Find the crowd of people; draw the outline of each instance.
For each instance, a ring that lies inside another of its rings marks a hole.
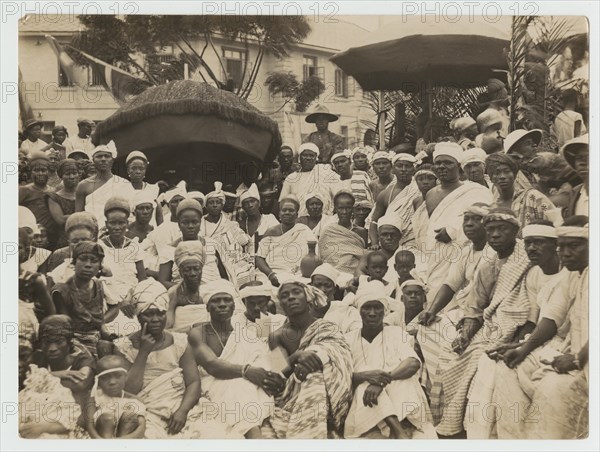
[[[54,127],[51,143],[40,142],[40,123],[28,121],[20,149],[19,226],[19,360],[20,434],[27,438],[441,438],[560,439],[586,437],[588,430],[588,137],[577,115],[560,115],[560,149],[544,148],[546,131],[518,129],[509,133],[503,111],[490,107],[479,115],[451,121],[455,135],[400,153],[361,145],[349,151],[327,128],[335,116],[322,107],[309,118],[319,129],[298,147],[283,146],[273,167],[231,193],[218,182],[210,193],[195,191],[183,181],[173,187],[144,181],[151,156],[137,150],[126,155],[127,179],[112,173],[118,150],[113,142],[95,146],[89,138],[93,122],[81,118],[77,137],[68,137],[65,127]],[[52,406],[40,415],[31,406]]]

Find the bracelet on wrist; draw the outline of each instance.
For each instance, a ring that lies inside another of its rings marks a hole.
[[[275,272],[271,271],[268,275],[267,278],[270,279],[271,277],[271,276],[275,275]]]
[[[241,373],[241,377],[245,379],[247,379],[246,375],[250,367],[250,364],[247,364],[243,366]]]
[[[580,361],[576,355],[574,355],[573,364],[577,370],[581,370],[582,368]]]

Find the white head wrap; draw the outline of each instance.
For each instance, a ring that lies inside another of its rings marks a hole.
[[[376,223],[378,228],[379,228],[385,225],[388,225],[396,227],[399,231],[402,223],[401,217],[397,214],[392,213],[388,214],[387,214],[382,217],[378,219]]]
[[[558,236],[556,228],[552,226],[547,225],[535,224],[530,224],[523,227],[522,232],[522,236],[524,239],[528,237],[538,237],[557,238]]]
[[[204,302],[207,304],[214,295],[221,293],[225,293],[231,295],[234,300],[239,296],[235,286],[229,281],[224,279],[219,279],[200,286],[200,294]]]
[[[398,153],[393,156],[391,160],[394,165],[397,161],[404,161],[408,162],[412,164],[416,164],[416,160],[415,156],[412,155],[407,153]]]
[[[205,204],[205,196],[202,192],[198,191],[191,191],[193,192],[188,192],[186,196],[186,199],[193,199],[199,202],[203,205]]]
[[[127,155],[126,160],[126,165],[132,160],[138,158],[136,159],[141,159],[145,161],[148,166],[149,162],[146,156],[143,152],[139,151],[132,151]]]
[[[247,199],[255,199],[259,201],[260,201],[260,194],[256,184],[254,183],[253,183],[248,190],[247,190],[241,194],[240,198],[240,202],[242,203]]]
[[[93,158],[96,153],[101,152],[105,152],[111,154],[111,155],[113,159],[117,157],[117,149],[113,139],[106,144],[103,144],[96,147],[94,149],[91,154]]]
[[[240,291],[240,296],[242,300],[246,298],[255,296],[258,297],[267,297],[271,298],[272,292],[272,287],[268,285],[260,283],[262,285],[256,285],[243,287]]]
[[[304,143],[299,147],[298,154],[299,155],[300,155],[305,151],[311,151],[315,153],[318,157],[320,154],[320,150],[318,146],[316,144],[312,143]]]
[[[471,148],[463,151],[463,159],[461,163],[461,167],[464,168],[466,164],[475,162],[484,163],[487,157],[486,153],[483,149],[479,148]]]
[[[330,279],[334,284],[338,285],[338,280],[340,276],[340,272],[336,269],[329,263],[324,263],[316,268],[311,275],[311,277],[317,275],[323,276]]]
[[[389,314],[390,310],[389,303],[389,299],[385,292],[385,287],[381,281],[373,280],[361,285],[356,294],[355,303],[359,311],[364,304],[370,301],[379,301],[384,307],[385,315]]]
[[[222,189],[223,184],[219,181],[215,181],[214,184],[215,190],[211,192],[206,195],[206,202],[207,202],[212,198],[216,198],[221,199],[224,204],[226,196]]]
[[[374,153],[373,152],[371,162],[373,162],[380,159],[385,159],[391,162],[392,160],[392,156],[389,152],[385,151],[378,151]]]
[[[349,149],[345,149],[342,151],[340,151],[333,154],[331,158],[331,163],[332,163],[339,157],[345,157],[349,159],[350,161],[352,158],[352,151],[349,150]]]
[[[431,170],[425,169],[421,169],[423,170],[418,170],[414,175],[415,180],[418,176],[425,175],[431,175],[435,177],[437,180],[437,175]]]
[[[154,195],[147,190],[136,190],[130,200],[130,206],[132,211],[138,206],[142,204],[148,203],[155,207],[155,200]]]
[[[153,278],[149,277],[135,285],[129,292],[125,298],[129,300],[135,304],[136,315],[150,309],[157,309],[160,311],[167,311],[169,303],[169,298],[166,290],[164,286]]]
[[[557,233],[558,237],[568,237],[589,239],[589,225],[581,227],[577,226],[561,226],[557,228]]]
[[[425,292],[426,288],[425,284],[418,280],[414,279],[411,279],[404,282],[400,285],[400,291],[402,291],[405,287],[410,286],[416,286],[421,287]]]
[[[169,202],[176,196],[180,196],[185,198],[187,193],[186,188],[186,182],[182,180],[172,189],[167,191],[159,196],[158,201],[160,202],[164,201]]]
[[[456,143],[448,142],[440,142],[435,144],[433,156],[434,163],[436,158],[443,155],[448,156],[456,160],[460,164],[463,160],[463,155],[464,151],[462,147]]]
[[[321,308],[327,306],[328,302],[327,297],[321,290],[315,287],[306,284],[306,282],[298,277],[292,277],[283,281],[282,281],[277,293],[278,297],[280,292],[284,285],[289,283],[298,285],[302,287],[305,292],[307,303],[311,305],[316,308]]]
[[[20,206],[19,207],[18,213],[19,217],[19,228],[28,228],[32,230],[34,234],[38,234],[39,230],[35,216],[28,207]]]
[[[489,213],[490,207],[490,206],[484,203],[475,203],[472,205],[468,206],[464,209],[463,214],[468,213],[480,216],[483,218],[484,217]]]
[[[323,204],[325,201],[323,195],[318,192],[314,192],[307,194],[305,198],[305,202],[307,202],[311,199],[314,198],[319,199]]]
[[[364,154],[365,156],[369,157],[373,155],[374,151],[370,146],[366,146],[362,147],[360,146],[356,146],[358,147],[353,148],[351,154],[353,158],[355,154],[360,153]]]

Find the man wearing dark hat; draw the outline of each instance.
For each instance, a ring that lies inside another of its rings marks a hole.
[[[24,123],[23,128],[24,133],[27,137],[21,144],[19,150],[25,152],[23,153],[28,154],[33,151],[43,150],[48,144],[40,138],[43,124],[42,122],[34,119],[29,119]]]
[[[78,118],[77,121],[78,131],[78,135],[68,138],[67,140],[72,146],[73,149],[80,149],[85,151],[89,153],[94,149],[94,145],[91,140],[92,129],[95,124],[92,120],[84,118]]]
[[[330,122],[334,122],[339,119],[337,115],[330,113],[328,109],[324,106],[319,104],[315,108],[314,112],[308,115],[304,121],[316,125],[317,130],[308,135],[304,142],[308,142],[316,144],[319,148],[320,152],[319,157],[319,163],[329,163],[333,153],[344,149],[344,142],[343,137],[328,130],[328,126]]]

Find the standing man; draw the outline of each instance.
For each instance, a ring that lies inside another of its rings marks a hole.
[[[118,196],[130,199],[134,193],[134,188],[128,180],[120,177],[112,173],[112,167],[114,160],[117,156],[117,150],[113,140],[107,144],[96,147],[92,152],[92,160],[96,170],[96,174],[80,182],[76,188],[75,210],[79,212],[84,210],[90,212],[97,217],[100,229],[105,225],[104,208],[107,200],[114,196]]]
[[[23,152],[28,155],[31,151],[38,150],[44,150],[48,144],[40,138],[43,124],[42,122],[34,119],[30,119],[24,123],[24,134],[28,137],[21,144],[19,150]]]
[[[337,121],[339,119],[337,115],[330,113],[328,109],[324,106],[319,104],[315,108],[314,112],[308,115],[305,120],[308,123],[315,124],[317,129],[316,131],[309,134],[305,141],[316,144],[319,149],[319,163],[329,163],[332,155],[336,151],[340,151],[344,149],[343,137],[328,130],[329,123]]]
[[[84,118],[77,119],[78,133],[76,136],[70,137],[64,140],[71,144],[73,149],[80,149],[86,151],[89,155],[94,149],[94,145],[91,140],[92,129],[95,123],[92,120]],[[63,144],[66,146],[68,144]]]
[[[291,194],[297,197],[300,203],[299,217],[307,214],[306,206],[306,202],[311,194],[318,193],[322,196],[323,206],[323,213],[327,215],[331,215],[333,211],[333,197],[341,187],[341,183],[339,175],[332,170],[329,165],[317,164],[320,150],[316,144],[312,143],[306,143],[301,145],[299,149],[300,171],[288,175],[284,182],[279,199],[280,202]]]

